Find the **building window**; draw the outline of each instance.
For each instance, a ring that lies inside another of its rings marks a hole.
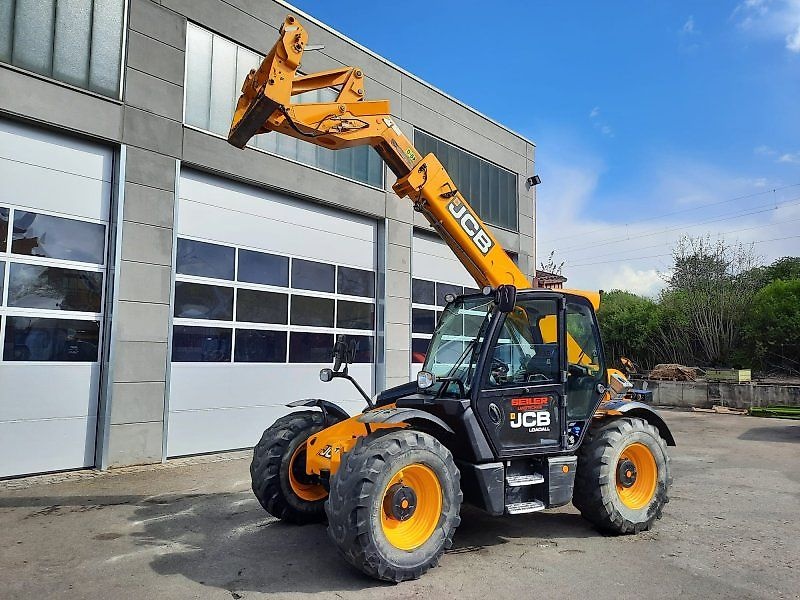
[[[375,272],[342,265],[337,265],[181,237],[178,241],[174,303],[172,360],[176,362],[311,363],[330,363],[333,341],[339,333],[357,342],[356,362],[371,363],[374,359],[375,313]]]
[[[98,362],[99,358],[105,267],[106,226],[100,223],[35,212],[11,206],[0,206],[0,317],[3,349],[0,359],[6,361]]]
[[[119,97],[124,13],[125,0],[17,0],[0,3],[0,60],[67,83],[113,97]]]
[[[414,144],[422,155],[433,153],[447,170],[459,190],[481,219],[490,224],[518,232],[518,198],[516,174],[415,128],[414,135]]]
[[[263,57],[218,35],[190,23],[187,27],[187,50],[185,91],[186,97],[184,119],[187,124],[226,137],[244,79],[251,69],[257,68]],[[364,146],[334,151],[283,135],[269,133],[256,136],[250,141],[251,146],[373,186],[383,188],[383,163],[379,156],[370,147]],[[327,102],[335,100],[337,93],[330,88],[301,94],[295,97],[295,102]]]

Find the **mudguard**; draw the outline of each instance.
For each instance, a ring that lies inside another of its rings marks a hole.
[[[410,408],[381,408],[383,409],[373,410],[363,413],[357,420],[363,423],[396,423],[405,422],[414,419],[426,420],[435,424],[449,433],[454,433],[451,427],[438,417],[422,410]]]
[[[661,436],[666,442],[668,446],[677,446],[674,438],[666,423],[658,413],[649,406],[640,402],[621,400],[612,400],[610,401],[601,403],[595,412],[594,417],[600,419],[621,415],[638,417],[643,419],[658,429]]]
[[[350,415],[343,409],[337,405],[329,401],[322,399],[301,399],[286,404],[287,407],[294,408],[305,406],[315,406],[320,408],[322,412],[327,426],[339,421],[349,419]]]

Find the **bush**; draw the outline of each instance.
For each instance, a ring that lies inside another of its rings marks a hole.
[[[655,333],[660,327],[658,306],[651,300],[622,290],[614,290],[603,295],[598,315],[598,320],[601,331],[607,361],[612,365],[619,365],[620,356],[627,356],[645,368],[652,368],[655,358]]]
[[[800,278],[786,280],[778,279],[762,288],[755,296],[746,321],[743,326],[745,341],[752,360],[763,369],[796,372],[800,372]]]

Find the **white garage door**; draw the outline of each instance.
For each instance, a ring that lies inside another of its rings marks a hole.
[[[111,191],[112,150],[0,119],[0,318],[0,336],[4,343],[0,360],[0,477],[92,466],[94,461],[107,230]]]
[[[451,293],[455,295],[477,291],[475,282],[447,245],[436,236],[416,231],[413,238],[412,273],[412,373],[416,373],[424,359],[436,323],[446,303],[445,296]]]
[[[284,404],[301,398],[324,398],[341,402],[351,414],[363,409],[364,403],[347,381],[338,380],[325,384],[319,381],[319,369],[330,365],[330,352],[336,335],[343,332],[360,344],[356,363],[350,371],[370,395],[374,388],[376,222],[194,171],[185,171],[181,174],[177,228],[178,233],[167,448],[170,456],[252,447],[273,420],[289,411]]]

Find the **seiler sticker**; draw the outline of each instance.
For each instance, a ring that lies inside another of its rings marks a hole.
[[[529,433],[542,432],[550,432],[551,416],[547,408],[550,401],[550,397],[523,397],[511,399],[512,408],[518,412],[512,412],[509,416],[509,425],[514,429],[525,428]]]

